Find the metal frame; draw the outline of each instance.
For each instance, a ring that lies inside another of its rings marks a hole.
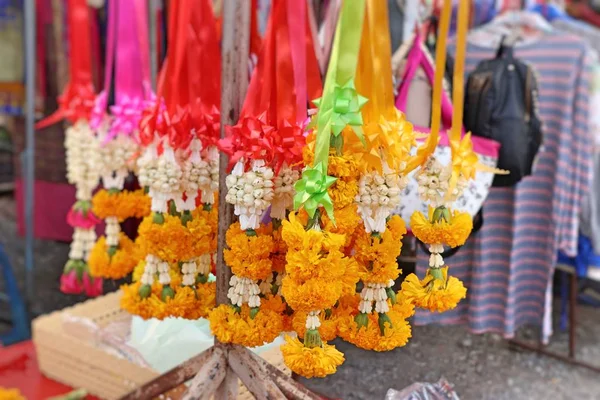
[[[25,190],[24,194],[25,208],[25,259],[26,281],[26,303],[29,308],[35,292],[34,283],[34,212],[35,190],[34,184],[35,178],[35,106],[36,42],[36,0],[25,0],[24,4],[25,36],[25,65],[26,95],[25,124],[26,142],[24,158],[25,173],[24,180]]]
[[[590,370],[600,374],[600,366],[590,364],[577,359],[576,354],[577,301],[578,283],[577,270],[567,265],[559,264],[556,269],[564,272],[570,276],[569,283],[569,297],[568,326],[569,348],[567,355],[551,351],[545,348],[545,345],[540,338],[537,344],[516,339],[509,340],[509,345],[513,348],[519,348],[531,351],[550,357],[557,359],[563,362]]]
[[[26,284],[25,303],[21,297],[12,267],[2,245],[0,243],[0,269],[7,288],[7,293],[0,292],[0,303],[7,302],[11,313],[10,321],[12,328],[9,332],[1,336],[0,339],[5,345],[27,339],[30,335],[29,322],[27,311],[30,307],[34,292],[34,262],[33,258],[34,248],[34,216],[35,142],[35,82],[36,60],[36,7],[35,0],[25,0],[23,13],[24,23],[25,49],[25,123],[26,145],[22,155],[22,162],[24,174],[23,178],[25,191],[24,195],[25,225],[25,268]]]

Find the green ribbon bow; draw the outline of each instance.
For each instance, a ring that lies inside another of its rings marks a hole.
[[[355,88],[354,81],[350,80],[341,86],[336,84],[334,90],[333,97],[333,109],[331,115],[331,128],[332,132],[335,136],[339,136],[345,127],[349,125],[357,135],[363,144],[366,144],[362,129],[363,121],[361,112],[361,108],[365,105],[368,99],[358,94]],[[314,104],[318,107],[321,107],[321,102],[322,98],[314,100]]]
[[[333,203],[327,191],[327,190],[337,179],[327,175],[324,164],[320,163],[313,167],[306,167],[302,173],[302,178],[295,183],[295,187],[296,193],[294,197],[294,208],[299,209],[302,205],[312,219],[313,218],[320,204],[324,207],[330,219],[334,222],[333,211]]]

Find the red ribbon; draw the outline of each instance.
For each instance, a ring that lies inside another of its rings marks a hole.
[[[36,124],[36,129],[41,129],[65,119],[74,122],[80,119],[89,119],[94,105],[94,88],[92,82],[91,57],[91,26],[88,6],[86,0],[68,0],[68,14],[70,53],[70,80],[65,89],[59,98],[59,109],[51,115]]]
[[[312,40],[312,35],[305,2],[290,0],[274,0],[258,64],[253,74],[242,110],[242,116],[238,124],[227,129],[227,137],[219,143],[219,147],[230,155],[230,168],[240,159],[263,159],[278,172],[284,164],[293,165],[302,161],[302,149],[305,143],[303,124],[307,114],[308,98],[316,98],[320,96],[321,88],[321,78]]]
[[[277,129],[266,122],[266,112],[257,117],[250,116],[241,118],[237,125],[226,127],[226,138],[219,140],[218,146],[220,150],[229,155],[229,170],[239,161],[243,159],[246,163],[250,160],[263,160],[270,163],[274,160],[274,153],[272,137]]]

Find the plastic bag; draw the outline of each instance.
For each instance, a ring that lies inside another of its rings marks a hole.
[[[155,319],[147,320],[134,316],[131,323],[131,335],[128,344],[136,349],[144,358],[151,368],[161,373],[165,372],[214,345],[214,338],[211,333],[208,319],[202,319],[193,321],[180,318],[168,318],[162,321]],[[251,350],[259,354],[283,343],[283,339],[279,337],[274,342]]]

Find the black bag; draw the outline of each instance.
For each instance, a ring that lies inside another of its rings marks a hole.
[[[468,77],[465,96],[464,121],[465,129],[476,135],[491,139],[501,144],[497,168],[510,171],[510,175],[496,175],[492,186],[499,187],[513,186],[524,177],[531,174],[533,163],[542,141],[541,125],[537,113],[537,83],[532,69],[526,63],[514,58],[512,48],[501,43],[495,59],[481,61],[475,70]]]

